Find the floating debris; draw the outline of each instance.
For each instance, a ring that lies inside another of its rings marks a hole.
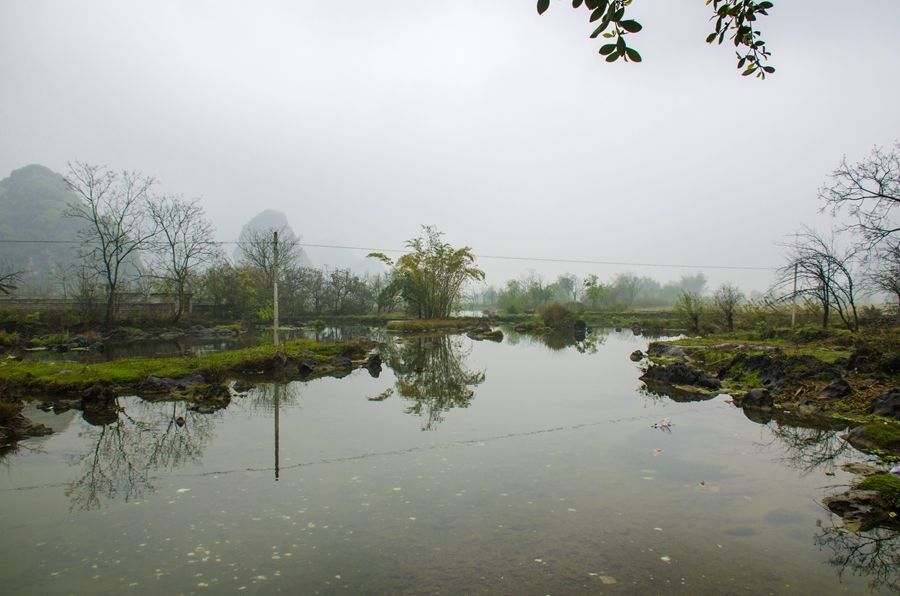
[[[671,428],[673,425],[669,417],[667,417],[659,422],[655,423],[650,427],[661,430],[665,432],[671,432]]]

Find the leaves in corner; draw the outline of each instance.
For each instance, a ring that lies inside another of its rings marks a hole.
[[[537,0],[537,11],[539,15],[542,14],[549,8],[550,0]]]

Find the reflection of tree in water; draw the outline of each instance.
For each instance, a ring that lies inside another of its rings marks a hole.
[[[547,333],[521,333],[506,328],[504,337],[504,341],[509,345],[517,345],[525,338],[531,343],[538,343],[547,347],[554,351],[559,351],[573,346],[579,353],[588,354],[596,353],[600,346],[604,344],[609,334],[608,331],[593,330],[587,333],[565,332],[556,331]]]
[[[255,411],[271,412],[275,410],[277,402],[278,407],[297,405],[302,396],[301,390],[304,383],[295,381],[286,383],[263,383],[255,386],[250,392],[248,396],[251,401],[251,409]]]
[[[852,450],[852,446],[839,436],[840,430],[820,427],[800,427],[776,422],[768,425],[768,430],[772,433],[773,439],[770,444],[777,444],[782,449],[784,456],[781,461],[805,475],[824,467],[832,467],[838,457]]]
[[[89,426],[79,435],[90,446],[84,454],[72,457],[70,463],[81,467],[81,476],[67,485],[66,495],[71,500],[72,508],[86,510],[100,508],[102,498],[129,501],[140,497],[153,489],[150,474],[157,470],[178,468],[189,462],[199,461],[201,455],[212,436],[212,416],[188,411],[185,402],[150,403],[135,399],[129,402],[127,411],[122,410],[113,422],[100,426]]]
[[[474,387],[485,380],[485,371],[473,372],[465,368],[465,360],[470,350],[463,350],[463,337],[448,335],[437,335],[425,337],[408,338],[399,343],[388,342],[381,353],[397,378],[396,387],[399,395],[413,401],[406,412],[425,418],[424,430],[432,430],[442,421],[444,412],[457,407],[467,407],[475,395]]]
[[[823,529],[814,539],[817,546],[821,549],[827,549],[832,552],[828,562],[837,569],[839,578],[848,570],[854,575],[869,578],[869,588],[873,590],[885,587],[893,591],[900,591],[900,532],[886,528],[878,528],[865,532],[856,533],[840,527],[832,526]]]

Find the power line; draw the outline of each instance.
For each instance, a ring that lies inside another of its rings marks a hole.
[[[646,262],[610,261],[587,259],[499,255],[473,254],[476,258],[485,259],[533,262],[611,266],[693,269],[739,270],[752,271],[773,271],[778,267],[703,264],[656,263]],[[302,247],[351,250],[360,250],[373,252],[396,253],[406,253],[408,250],[388,248],[345,245],[306,243],[301,242],[296,244]],[[64,244],[73,245],[83,243],[78,240],[38,240],[16,239],[0,239],[0,244]],[[224,245],[240,245],[239,241],[217,241],[213,244]]]

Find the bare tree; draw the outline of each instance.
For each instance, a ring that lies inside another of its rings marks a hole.
[[[832,183],[819,189],[819,198],[825,202],[823,209],[830,209],[834,215],[844,211],[856,221],[847,227],[863,236],[870,249],[888,238],[895,238],[900,229],[896,210],[900,203],[900,139],[889,152],[875,146],[869,157],[853,165],[849,165],[845,155],[841,164],[831,175]]]
[[[84,243],[83,248],[91,266],[95,268],[102,277],[106,286],[107,298],[104,320],[107,324],[114,320],[117,297],[126,267],[155,236],[157,230],[148,214],[148,200],[154,179],[135,172],[113,172],[105,167],[79,162],[69,163],[69,173],[65,180],[70,187],[82,200],[68,209],[67,215],[82,220],[87,224],[82,233]]]
[[[23,272],[21,271],[12,270],[9,266],[0,263],[0,294],[8,295],[13,291],[17,289],[16,283]]]
[[[877,292],[884,292],[896,298],[898,307],[900,304],[900,243],[892,243],[888,248],[880,250],[880,254],[875,260],[873,266],[868,275],[870,287]]]
[[[853,264],[859,253],[859,248],[850,248],[842,251],[836,246],[834,233],[827,237],[817,231],[804,227],[792,243],[786,245],[789,250],[788,263],[779,270],[776,288],[783,290],[790,289],[788,296],[811,299],[821,306],[823,319],[822,324],[823,328],[827,328],[831,311],[836,311],[844,324],[851,330],[856,330],[859,325],[856,304],[857,287],[854,279]],[[793,288],[796,276],[796,293]]]
[[[243,231],[239,240],[239,260],[262,270],[267,284],[271,285],[274,281],[275,271],[275,258],[273,237],[275,231],[279,231],[278,260],[278,269],[282,272],[292,269],[298,265],[302,257],[302,249],[299,245],[300,240],[297,236],[283,228],[279,230],[272,228],[265,229],[247,229]]]
[[[205,216],[204,211],[198,200],[187,200],[177,197],[160,197],[149,201],[149,215],[158,230],[156,260],[163,279],[175,291],[177,298],[177,305],[173,320],[177,322],[183,314],[188,280],[198,267],[216,258],[220,252],[214,240],[214,230],[212,224]]]
[[[734,316],[737,306],[743,301],[744,297],[737,287],[729,283],[723,283],[715,292],[713,296],[713,301],[722,314],[728,331],[734,331]]]

